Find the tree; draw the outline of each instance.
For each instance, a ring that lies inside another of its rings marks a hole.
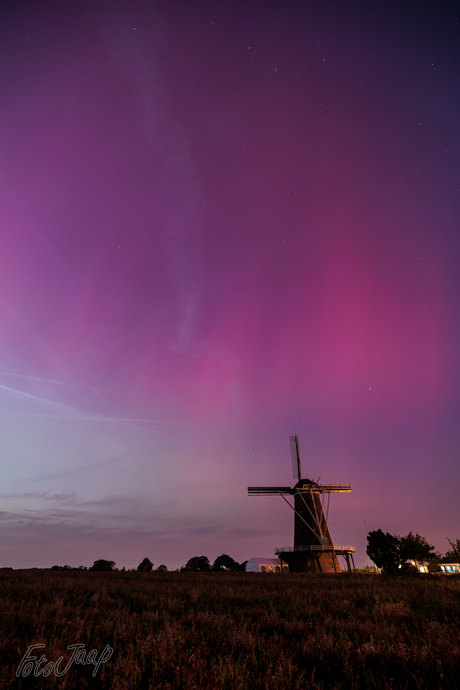
[[[188,560],[186,564],[181,570],[188,571],[211,571],[211,566],[209,560],[206,556],[196,556]]]
[[[434,546],[428,543],[426,539],[417,533],[410,531],[405,537],[384,533],[380,528],[379,530],[368,533],[368,546],[366,551],[371,560],[386,573],[392,573],[396,572],[399,563],[409,560],[413,560],[420,563],[431,563],[435,562],[440,558],[440,554],[434,551]]]
[[[153,568],[153,564],[147,557],[143,559],[143,561],[137,566],[137,571],[144,572],[152,572]]]
[[[448,540],[449,542],[452,548],[452,549],[447,551],[446,553],[446,557],[455,557],[460,558],[460,539],[457,539],[456,542],[452,542],[449,538]]]
[[[226,554],[222,554],[221,556],[217,557],[212,566],[212,571],[231,571],[236,572],[239,568],[239,564],[232,558]]]
[[[161,572],[167,572],[168,570],[166,565],[162,564],[156,568],[156,571]]]
[[[429,544],[426,539],[417,533],[414,535],[411,530],[405,537],[398,537],[399,541],[399,556],[401,561],[410,560],[414,560],[421,563],[430,562],[440,557],[440,554],[434,551],[434,546]]]
[[[380,529],[369,532],[367,539],[368,543],[366,553],[373,562],[386,573],[393,573],[396,571],[398,562],[400,558],[399,550],[400,542],[398,537],[384,532]]]
[[[115,563],[116,562],[107,560],[101,559],[94,561],[92,568],[91,566],[90,570],[95,571],[103,572],[104,571],[113,571],[115,568]]]

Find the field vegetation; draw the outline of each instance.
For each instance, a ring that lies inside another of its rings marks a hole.
[[[115,690],[156,689],[173,690],[282,690],[350,688],[359,689],[460,688],[460,579],[455,576],[423,576],[401,577],[366,574],[318,575],[274,575],[221,572],[183,572],[1,571],[0,630],[1,639],[0,688],[85,688]],[[43,652],[50,661],[69,657],[68,645],[80,643],[101,653],[108,644],[114,653],[93,678],[93,666],[74,663],[62,677],[15,676],[16,671],[29,646],[44,642]]]

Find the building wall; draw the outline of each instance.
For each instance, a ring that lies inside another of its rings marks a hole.
[[[291,572],[316,573],[339,573],[342,571],[336,555],[332,553],[298,552],[287,552],[283,554],[283,561],[287,562]]]

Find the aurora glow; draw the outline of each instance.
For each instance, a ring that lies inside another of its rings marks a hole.
[[[336,544],[356,544],[358,566],[367,563],[365,526],[401,534],[417,530],[443,552],[460,536],[460,428],[460,295],[459,14],[454,3],[398,3],[302,2],[84,2],[8,2],[0,14],[0,359],[1,565],[18,567],[91,564],[97,557],[115,560],[118,566],[134,567],[145,557],[174,569],[192,556],[229,554],[237,560],[272,555],[273,547],[292,543],[292,515],[281,500],[247,497],[247,485],[290,484],[289,434],[299,434],[304,475],[352,484],[352,494],[331,498],[330,530]]]

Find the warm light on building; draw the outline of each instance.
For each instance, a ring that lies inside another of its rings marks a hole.
[[[453,563],[451,564],[441,564],[440,567],[442,572],[448,574],[453,574],[455,573],[460,574],[460,563]]]

